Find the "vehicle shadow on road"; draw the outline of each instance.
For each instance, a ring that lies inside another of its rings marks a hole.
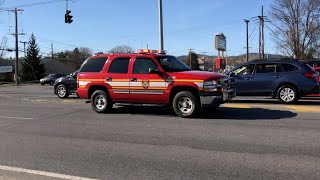
[[[277,120],[291,118],[297,116],[297,114],[290,111],[284,110],[274,110],[259,108],[236,108],[222,107],[218,109],[210,111],[211,110],[202,111],[196,119],[217,119],[240,120]],[[170,107],[152,107],[130,106],[121,106],[113,109],[112,114],[124,114],[145,115],[152,116],[173,117],[177,117],[173,111]]]
[[[272,100],[268,99],[269,100],[235,100],[230,102],[235,103],[239,103],[256,104],[272,104],[281,105],[281,103],[276,100]],[[297,102],[292,104],[293,105],[320,105],[320,99],[311,99],[307,98],[309,99],[302,99]]]
[[[199,118],[206,119],[219,119],[240,120],[277,120],[290,118],[298,116],[297,115],[297,113],[292,112],[288,110],[275,110],[260,108],[236,108],[222,107],[213,112],[203,112],[200,116]]]

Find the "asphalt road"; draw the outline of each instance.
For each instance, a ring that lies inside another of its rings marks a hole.
[[[281,105],[275,100],[268,98],[238,97],[234,102],[226,104],[215,112],[203,113],[199,119],[184,119],[176,117],[170,109],[158,107],[116,107],[111,114],[97,114],[92,110],[90,105],[74,97],[64,100],[59,99],[53,94],[51,86],[25,85],[18,87],[13,87],[9,85],[0,85],[0,179],[75,179],[79,177],[99,179],[252,179],[320,179],[320,98],[304,99],[296,105]]]

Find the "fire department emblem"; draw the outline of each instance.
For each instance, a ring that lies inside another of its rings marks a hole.
[[[142,82],[143,89],[144,87],[145,89],[149,87],[150,83],[151,82],[147,79],[143,79]]]

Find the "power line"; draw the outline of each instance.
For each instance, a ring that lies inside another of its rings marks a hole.
[[[259,26],[256,24],[255,28],[254,28],[249,37],[250,40],[253,34],[256,30],[256,28]]]
[[[178,30],[166,33],[165,36],[168,37],[173,37],[190,36],[191,31],[192,32],[196,32],[212,30],[225,29],[231,27],[229,28],[233,27],[231,25],[232,23],[228,22],[230,23],[224,24],[209,25],[194,27],[196,26],[192,26],[189,28],[185,28]],[[119,38],[124,38],[127,40],[135,40],[141,38],[148,38],[157,37],[157,34],[155,33],[151,33],[149,34],[142,34],[130,35],[121,37]],[[232,24],[236,23],[238,22],[235,22]]]
[[[9,10],[15,8],[20,8],[29,7],[43,5],[55,3],[64,1],[66,0],[48,0],[50,1],[35,2],[33,3],[23,4],[11,7],[0,8],[0,11]]]

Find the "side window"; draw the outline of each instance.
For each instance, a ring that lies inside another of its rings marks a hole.
[[[112,61],[108,71],[108,73],[127,74],[128,72],[128,70],[130,58],[117,58]]]
[[[105,57],[101,57],[99,58],[90,58],[85,61],[82,66],[80,70],[80,72],[100,72],[103,68],[107,60],[107,58]]]
[[[279,65],[281,64],[277,64],[276,68],[276,72],[284,72],[283,68]]]
[[[256,67],[256,73],[275,73],[277,68],[277,64],[275,63],[272,63],[268,64],[258,64]]]
[[[231,72],[235,75],[245,75],[252,74],[254,69],[254,65],[252,64],[248,65],[242,66],[232,71],[234,72]]]
[[[290,64],[284,64],[286,63],[282,64],[281,65],[286,72],[290,72],[298,70],[299,68],[294,65]]]
[[[133,70],[133,74],[149,74],[149,68],[153,68],[154,69],[158,68],[158,67],[155,62],[151,59],[147,58],[137,58],[135,61]]]

